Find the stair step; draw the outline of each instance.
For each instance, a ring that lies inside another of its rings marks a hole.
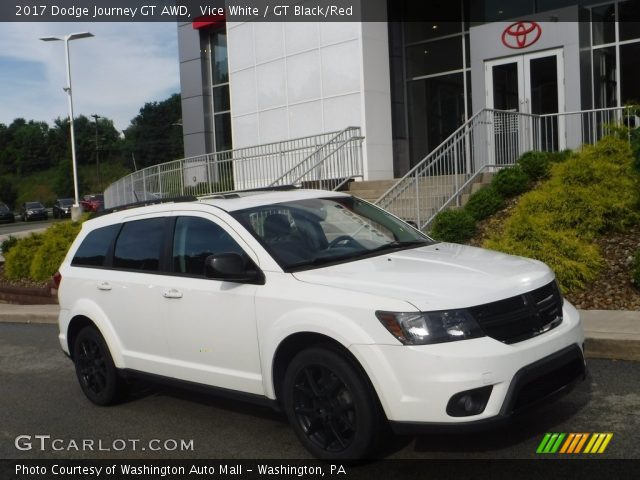
[[[382,190],[382,193],[392,187],[399,179],[392,179],[388,180],[381,180],[361,181],[351,182],[349,185],[349,190],[353,192],[363,190]]]

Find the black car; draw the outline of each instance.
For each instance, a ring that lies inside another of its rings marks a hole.
[[[74,198],[61,198],[57,199],[53,206],[52,214],[54,219],[58,218],[71,217],[71,208],[74,202]]]
[[[48,213],[45,207],[39,202],[27,202],[23,204],[21,216],[23,221],[28,221],[32,220],[41,219],[45,220],[48,219]]]
[[[13,212],[9,209],[7,205],[1,202],[0,203],[0,223],[11,223],[15,222],[15,216]]]

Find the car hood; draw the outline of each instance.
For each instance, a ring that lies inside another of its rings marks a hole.
[[[538,261],[478,248],[447,243],[439,243],[429,246],[405,250],[317,269],[298,272],[293,274],[299,281],[408,301],[421,311],[469,307],[502,299],[521,294],[551,282],[555,275],[546,265]]]

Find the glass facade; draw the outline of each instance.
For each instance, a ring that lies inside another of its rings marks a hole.
[[[569,7],[579,24],[580,103],[582,109],[617,107],[640,103],[640,0],[448,0],[429,1],[429,8],[440,12],[439,17],[449,21],[389,22],[389,34],[394,153],[394,173],[396,177],[406,173],[475,113],[472,109],[471,98],[469,28],[490,22],[517,20],[533,15]],[[558,73],[554,58],[531,59],[531,113],[558,112]],[[504,64],[494,70],[493,95],[495,108],[509,110],[518,109],[518,92],[515,88],[513,64]],[[412,8],[418,8],[416,0],[405,0],[401,3],[388,1],[389,8],[403,8],[405,18],[410,18]],[[572,85],[559,86],[566,90]],[[485,92],[477,92],[484,97]]]
[[[430,1],[430,7],[440,12],[440,16],[448,21],[390,23],[390,49],[402,55],[402,63],[392,60],[392,105],[394,120],[393,136],[396,159],[395,176],[402,175],[419,162],[435,147],[443,141],[468,118],[471,108],[471,97],[468,23],[464,18],[470,2],[466,0]],[[412,8],[416,7],[416,2],[406,1],[403,5],[409,19]],[[399,85],[403,85],[403,96],[398,95]]]
[[[591,26],[590,37],[588,42],[591,55],[591,72],[583,71],[583,75],[590,73],[592,88],[592,98],[585,101],[583,95],[583,108],[602,108],[622,106],[638,102],[640,98],[639,64],[637,55],[640,54],[640,23],[635,21],[640,17],[640,0],[624,0],[615,2],[611,1],[596,5],[586,7]]]
[[[201,50],[203,54],[203,63],[205,67],[203,73],[204,97],[211,99],[205,110],[205,116],[213,133],[208,140],[208,151],[219,152],[232,149],[232,139],[229,82],[227,51],[227,38],[225,24],[201,31]]]

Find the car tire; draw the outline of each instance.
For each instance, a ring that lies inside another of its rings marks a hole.
[[[89,326],[81,330],[74,341],[73,356],[76,373],[81,389],[88,399],[96,405],[105,406],[117,403],[124,398],[126,387],[124,380],[120,378],[107,345],[103,337],[95,327]]]
[[[302,444],[317,458],[329,460],[357,460],[369,457],[377,447],[385,418],[374,390],[364,373],[354,361],[338,350],[330,347],[315,347],[304,350],[294,357],[286,371],[282,386],[282,397],[284,409],[289,421]]]

